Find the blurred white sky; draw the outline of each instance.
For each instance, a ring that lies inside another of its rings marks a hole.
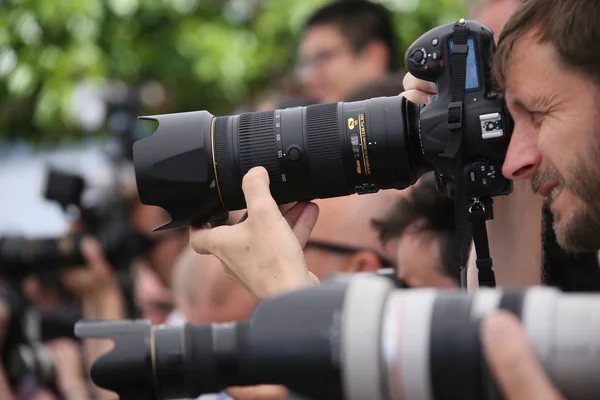
[[[84,145],[64,147],[49,151],[35,151],[22,144],[8,146],[3,144],[0,150],[0,235],[11,234],[21,234],[31,236],[51,236],[64,234],[67,228],[67,219],[62,210],[56,203],[48,201],[42,196],[45,185],[46,165],[52,165],[65,171],[82,175],[86,180],[86,184],[89,189],[83,195],[87,197],[93,196],[98,190],[108,186],[111,181],[111,173],[107,159],[102,150],[102,144],[98,142],[91,142]]]

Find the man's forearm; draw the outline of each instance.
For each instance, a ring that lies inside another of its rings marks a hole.
[[[487,227],[490,251],[493,262],[497,286],[523,287],[541,284],[542,258],[542,212],[543,198],[532,193],[530,181],[521,180],[513,182],[514,188],[512,195],[494,198],[494,219],[487,222]],[[471,251],[469,262],[468,280],[469,288],[476,288],[478,285],[475,261],[475,252]]]
[[[13,400],[15,399],[14,395],[11,388],[7,377],[5,373],[4,367],[0,364],[0,399]]]
[[[114,287],[103,291],[83,300],[84,319],[88,320],[118,320],[126,318],[124,297],[118,287]],[[85,354],[87,369],[89,371],[94,361],[112,348],[112,343],[105,340],[86,340],[84,344]],[[107,399],[114,399],[115,395],[113,393],[97,388],[96,398],[100,400]]]

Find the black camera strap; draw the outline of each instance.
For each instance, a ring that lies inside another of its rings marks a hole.
[[[450,139],[443,156],[457,161],[458,168],[455,172],[455,202],[456,232],[461,261],[460,273],[461,281],[461,288],[467,289],[467,267],[472,233],[477,256],[478,277],[480,286],[495,286],[495,280],[489,251],[486,227],[487,211],[484,204],[477,199],[469,199],[463,172],[462,148],[463,140],[463,113],[464,95],[467,65],[468,42],[468,26],[463,18],[454,27],[453,31],[452,62],[452,72],[451,81],[452,97],[448,107],[448,126],[451,132]]]
[[[491,198],[487,205],[478,199],[473,199],[472,203],[469,208],[470,219],[476,253],[476,263],[478,271],[478,279],[480,287],[495,287],[496,285],[494,272],[492,268],[493,264],[489,251],[488,237],[487,235],[486,222],[489,210],[485,209],[492,207]]]
[[[466,75],[466,61],[468,49],[467,43],[468,29],[465,22],[461,19],[454,27],[454,42],[452,48],[452,74],[451,79],[452,97],[448,109],[448,126],[451,132],[450,138],[443,156],[456,161],[458,168],[455,172],[455,208],[456,232],[461,262],[460,272],[461,288],[467,289],[467,267],[471,238],[468,209],[469,205],[465,186],[462,177],[462,154],[461,150],[463,139],[463,132],[462,125],[464,90]]]

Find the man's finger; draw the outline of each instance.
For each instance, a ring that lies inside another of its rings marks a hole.
[[[248,213],[249,212],[245,211],[241,218],[235,223],[238,224],[239,224],[245,221],[245,219],[246,221],[248,217]]]
[[[98,269],[105,270],[110,268],[109,262],[107,260],[103,250],[100,244],[97,240],[90,237],[84,237],[81,242],[81,248],[82,254],[88,266],[93,269]]]
[[[487,362],[500,388],[508,400],[550,400],[562,398],[547,377],[524,331],[515,317],[507,312],[501,312],[488,318],[482,322],[482,340]]]
[[[307,203],[301,214],[292,229],[300,244],[302,248],[304,248],[317,221],[319,213],[319,208],[317,204],[311,202]]]
[[[248,213],[250,217],[256,216],[262,220],[274,217],[280,217],[281,214],[276,203],[271,194],[269,184],[269,175],[265,168],[261,167],[253,167],[244,177],[242,183],[242,187],[246,201]]]
[[[213,254],[218,257],[224,251],[223,247],[223,243],[232,242],[227,240],[227,234],[231,235],[231,229],[235,226],[220,226],[211,229],[203,228],[198,229],[194,228],[191,231],[190,240],[190,244],[193,250],[200,254],[206,255],[209,254]]]
[[[292,207],[283,213],[284,218],[286,219],[290,227],[293,229],[308,203],[304,202],[300,202],[302,203],[297,203]]]
[[[403,87],[405,91],[416,90],[428,93],[430,95],[437,94],[437,88],[435,83],[416,78],[416,77],[409,73],[407,73],[403,79]]]
[[[298,202],[291,202],[293,203],[279,204],[278,207],[279,209],[282,214],[286,213],[289,210],[294,207],[297,203]]]
[[[426,104],[428,103],[430,94],[427,93],[419,90],[410,89],[400,94],[404,97],[413,103],[418,104]]]

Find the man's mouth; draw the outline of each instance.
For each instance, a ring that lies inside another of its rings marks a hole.
[[[562,192],[563,188],[563,186],[561,185],[559,185],[552,189],[552,190],[549,196],[550,201],[552,201]]]
[[[563,185],[558,182],[549,182],[540,186],[537,192],[542,196],[552,201],[559,196],[563,189]]]

